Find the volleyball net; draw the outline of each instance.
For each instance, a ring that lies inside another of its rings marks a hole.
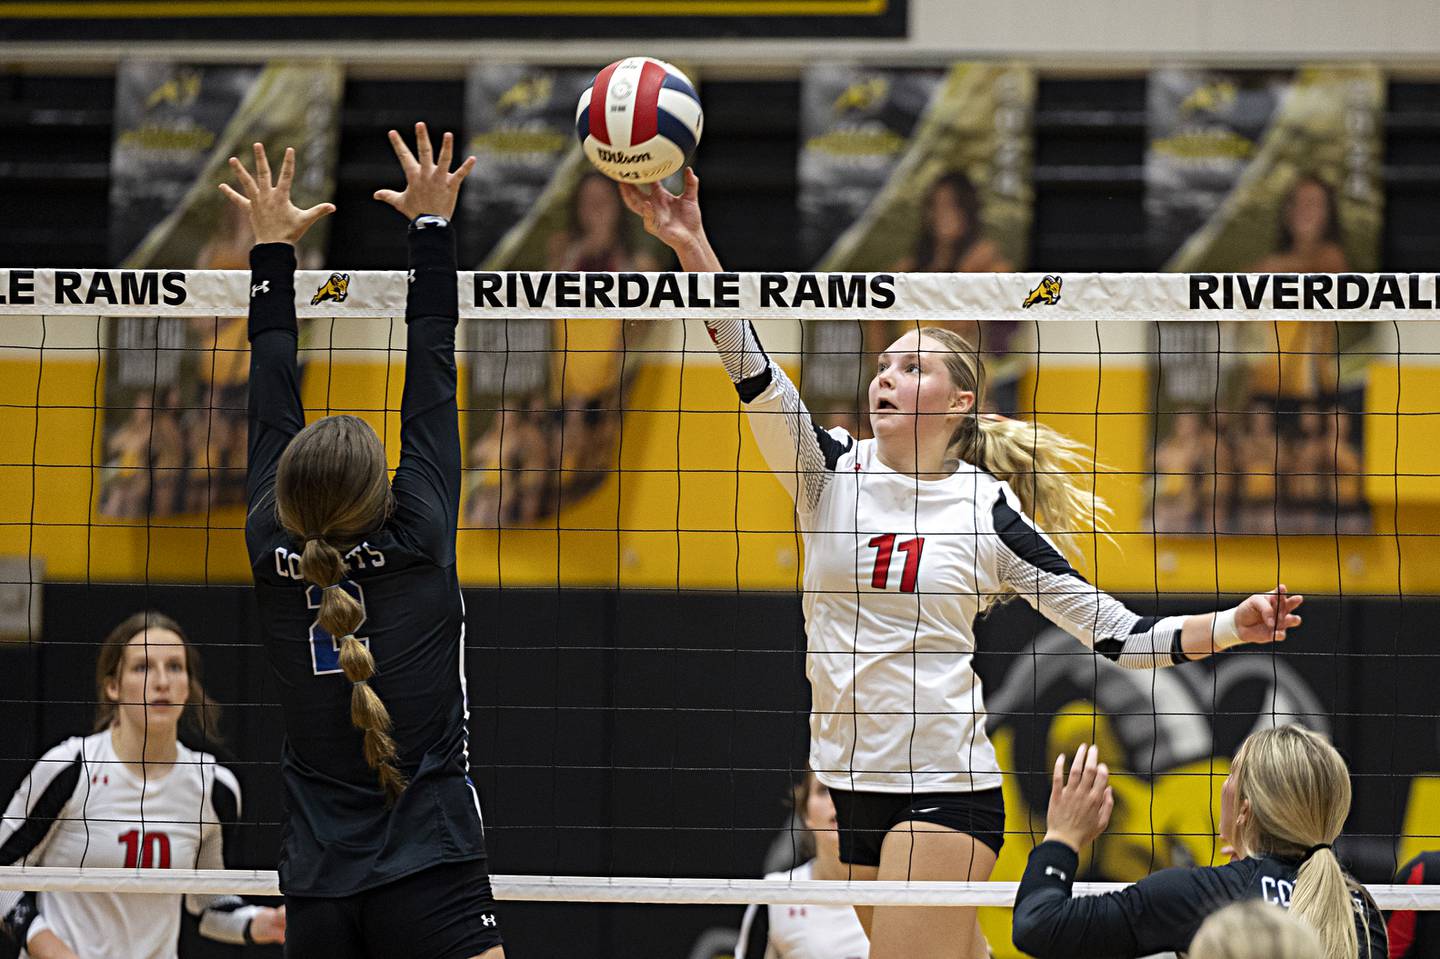
[[[469,615],[470,751],[499,898],[579,902],[1009,904],[1028,852],[1041,835],[1055,754],[1097,741],[1114,773],[1117,814],[1088,859],[1088,878],[1122,884],[1169,865],[1221,863],[1218,794],[1236,747],[1253,729],[1294,721],[1328,734],[1350,761],[1356,797],[1341,856],[1387,908],[1440,908],[1440,895],[1389,882],[1402,862],[1440,844],[1440,723],[1428,626],[1440,610],[1440,565],[1432,560],[1440,521],[1440,294],[1433,276],[462,273],[458,361],[465,476],[456,550]],[[1108,531],[1041,522],[1088,578],[1147,616],[1218,609],[1280,583],[1306,596],[1305,624],[1283,645],[1234,651],[1172,671],[1130,672],[1100,659],[1017,602],[981,619],[974,665],[985,685],[986,726],[1005,778],[1006,842],[991,883],[765,882],[756,878],[799,860],[804,824],[785,804],[805,768],[808,738],[801,549],[790,500],[763,460],[701,320],[717,315],[752,319],[766,351],[791,373],[819,425],[869,436],[866,391],[876,352],[910,328],[945,325],[974,342],[988,372],[985,412],[1051,425],[1095,452],[1077,479],[1113,509]],[[0,889],[276,893],[273,866],[282,815],[278,763],[282,726],[249,596],[243,520],[248,273],[0,270],[0,663],[5,669],[0,787],[7,797],[49,746],[93,727],[97,643],[125,615],[151,607],[177,617],[203,655],[208,692],[224,709],[224,743],[208,744],[236,773],[245,796],[233,872],[21,866],[0,868]],[[311,415],[352,412],[373,423],[396,462],[404,365],[405,272],[298,274],[303,399]]]

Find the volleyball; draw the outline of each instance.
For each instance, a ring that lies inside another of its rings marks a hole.
[[[585,154],[600,171],[616,181],[649,184],[666,178],[683,168],[700,140],[703,114],[695,87],[679,69],[663,61],[646,57],[630,57],[608,65],[597,74],[591,86],[582,93],[576,112],[576,129]]]

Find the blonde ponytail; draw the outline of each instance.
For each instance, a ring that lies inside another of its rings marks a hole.
[[[975,349],[959,334],[941,327],[923,327],[919,333],[946,348],[943,357],[953,382],[961,389],[975,393],[975,404],[970,415],[961,421],[950,446],[962,460],[1008,483],[1020,500],[1023,510],[1047,532],[1066,533],[1105,531],[1113,511],[1106,501],[1093,492],[1093,476],[1101,468],[1089,447],[1045,425],[979,413],[985,386],[984,368]]]
[[[1319,934],[1325,959],[1347,959],[1358,955],[1359,947],[1351,885],[1332,849],[1327,844],[1309,855],[1299,869],[1291,899],[1291,911],[1310,925]]]
[[[368,424],[354,416],[335,416],[319,420],[298,433],[281,456],[276,479],[277,516],[290,534],[304,543],[299,565],[305,581],[322,588],[316,623],[338,641],[340,667],[352,686],[350,709],[351,723],[364,734],[363,751],[367,764],[375,770],[388,803],[396,802],[408,783],[398,767],[398,751],[388,710],[369,682],[377,669],[371,650],[353,635],[366,618],[363,606],[340,586],[346,572],[344,558],[332,541],[351,545],[382,524],[392,507],[383,446]]]
[[[1291,912],[1308,923],[1320,937],[1324,959],[1353,959],[1358,955],[1371,956],[1372,942],[1360,953],[1352,881],[1345,874],[1331,847],[1341,831],[1351,806],[1351,785],[1346,764],[1334,747],[1318,734],[1298,726],[1282,726],[1259,731],[1246,739],[1231,765],[1239,800],[1250,804],[1250,815],[1243,821],[1237,838],[1241,853],[1303,857],[1290,900]]]

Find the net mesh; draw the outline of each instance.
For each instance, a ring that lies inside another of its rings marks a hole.
[[[1423,888],[1388,886],[1400,863],[1438,843],[1440,749],[1427,630],[1440,570],[1430,559],[1440,494],[1432,453],[1440,419],[1440,334],[1433,277],[1366,277],[1364,302],[1342,311],[1282,284],[1247,293],[1240,276],[947,276],[780,274],[663,278],[659,275],[463,274],[459,365],[465,485],[457,549],[467,604],[471,753],[500,898],[601,902],[1006,904],[1044,821],[1050,763],[1081,742],[1099,742],[1114,772],[1118,812],[1094,853],[1091,878],[1127,883],[1166,865],[1222,863],[1218,788],[1243,737],[1270,722],[1298,722],[1331,736],[1350,762],[1356,802],[1340,851],[1385,907],[1437,908]],[[1169,671],[1114,669],[1018,602],[980,620],[975,668],[986,685],[987,729],[1004,776],[1006,843],[990,884],[748,882],[802,857],[803,825],[785,804],[805,767],[808,740],[801,546],[790,502],[760,455],[701,320],[716,314],[753,317],[765,350],[790,372],[820,424],[868,436],[865,393],[875,351],[914,326],[947,325],[977,342],[990,376],[986,411],[1049,425],[1094,451],[1079,480],[1115,509],[1108,532],[1047,524],[1087,577],[1147,616],[1220,609],[1281,583],[1306,596],[1305,623],[1284,645],[1237,652]],[[95,648],[109,627],[137,609],[160,608],[180,620],[201,652],[225,740],[199,743],[234,771],[246,798],[227,847],[234,871],[65,869],[27,863],[0,869],[0,888],[270,893],[282,814],[277,745],[284,735],[250,600],[243,534],[246,273],[169,273],[151,302],[127,302],[120,271],[11,271],[10,302],[0,308],[0,560],[6,594],[0,617],[13,673],[0,698],[7,739],[2,786],[12,789],[52,745],[93,726]],[[302,396],[311,415],[352,412],[370,421],[396,458],[404,364],[404,274],[301,274]]]

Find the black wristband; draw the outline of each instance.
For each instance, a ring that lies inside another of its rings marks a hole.
[[[293,245],[286,243],[264,243],[252,248],[250,257],[251,265],[249,322],[249,336],[251,340],[263,332],[276,329],[296,332],[294,281],[296,259]]]
[[[426,215],[412,223],[408,238],[411,270],[407,303],[407,319],[424,316],[458,319],[458,295],[457,258],[454,231],[444,218]]]

